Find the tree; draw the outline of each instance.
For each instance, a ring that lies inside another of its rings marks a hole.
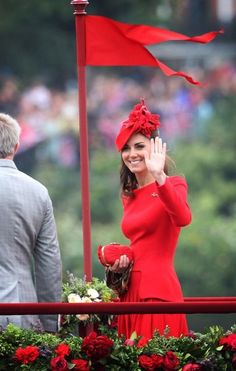
[[[23,77],[23,81],[27,83],[37,76],[43,76],[49,82],[55,84],[59,82],[62,84],[68,79],[75,75],[76,71],[75,39],[74,30],[74,21],[73,10],[69,3],[65,6],[64,0],[53,1],[43,0],[37,3],[27,0],[20,2],[10,1],[0,1],[1,24],[0,29],[1,46],[3,51],[0,58],[0,66],[2,73],[6,72]]]

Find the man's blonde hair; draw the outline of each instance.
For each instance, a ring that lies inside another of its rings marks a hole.
[[[14,153],[14,148],[17,143],[19,143],[19,141],[21,129],[17,121],[9,115],[4,113],[0,113],[0,158],[5,158]]]

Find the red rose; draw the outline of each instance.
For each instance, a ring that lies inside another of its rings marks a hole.
[[[70,362],[76,366],[73,369],[73,370],[78,371],[89,371],[90,369],[90,367],[88,361],[83,359],[75,359]]]
[[[232,351],[236,351],[236,334],[231,334],[233,335],[229,335],[229,343]]]
[[[156,368],[161,367],[163,364],[163,357],[159,355],[154,354],[152,355],[151,356],[151,357],[153,361]]]
[[[236,353],[235,353],[232,358],[232,367],[236,369]]]
[[[24,363],[22,364],[27,364],[36,360],[40,354],[39,350],[37,346],[28,346],[24,348],[20,347],[16,350],[15,355],[15,359],[16,357],[17,361]]]
[[[193,363],[189,363],[185,365],[182,369],[182,371],[201,371],[205,369],[201,366],[201,365]]]
[[[141,337],[137,344],[137,348],[143,347],[144,346],[148,343],[148,339],[147,338],[143,336],[142,339]]]
[[[59,356],[68,356],[70,353],[70,348],[67,344],[61,343],[63,344],[59,344],[55,350],[55,353]]]
[[[166,371],[169,371],[176,370],[179,364],[179,360],[176,356],[172,351],[168,351],[163,358],[163,362],[164,368]]]
[[[196,335],[195,332],[190,330],[188,334],[186,335],[189,337],[193,339],[194,341],[196,339]]]
[[[110,328],[112,328],[116,329],[118,325],[118,320],[117,316],[113,316],[111,320],[110,319],[108,324]],[[114,301],[113,299],[112,301]],[[118,301],[117,299],[116,301]]]
[[[53,358],[50,363],[51,369],[53,371],[66,371],[70,370],[68,368],[68,364],[66,360],[65,360],[63,356],[60,356]]]
[[[91,332],[88,336],[84,338],[82,343],[81,350],[85,352],[87,356],[91,357],[91,359],[96,360],[103,358],[109,355],[111,351],[112,345],[113,347],[114,342],[106,336],[105,335],[97,336],[96,332]]]
[[[236,334],[233,334],[229,335],[220,339],[220,345],[223,345],[227,347],[228,348],[230,348],[230,350],[235,351],[236,351]]]
[[[155,370],[156,366],[154,362],[154,361],[151,356],[144,355],[140,355],[138,358],[139,364],[144,370],[151,371]]]
[[[228,346],[228,342],[227,337],[222,337],[221,339],[220,337],[219,344],[222,345],[226,347]]]

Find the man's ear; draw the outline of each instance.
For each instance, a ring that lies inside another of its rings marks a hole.
[[[18,142],[16,145],[15,143],[14,150],[14,156],[16,154],[19,148],[20,144]]]

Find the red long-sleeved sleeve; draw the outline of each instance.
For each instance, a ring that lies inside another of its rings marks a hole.
[[[156,182],[157,187],[157,191],[160,198],[175,224],[180,227],[190,224],[192,218],[190,209],[187,200],[187,185],[186,181],[182,178],[178,176],[179,177],[167,177],[164,185],[159,186]]]

